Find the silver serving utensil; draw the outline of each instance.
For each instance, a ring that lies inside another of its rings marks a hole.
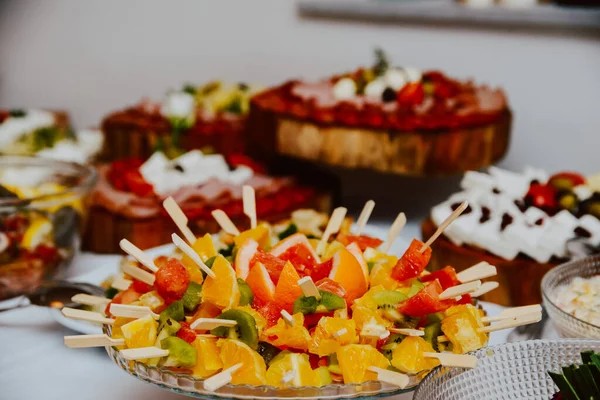
[[[0,312],[6,311],[19,308],[31,306],[31,305],[61,309],[63,307],[78,307],[80,304],[72,302],[71,298],[76,294],[83,293],[99,296],[104,296],[105,290],[98,286],[86,283],[71,282],[65,281],[49,281],[42,284],[39,288],[29,295],[23,295],[9,301],[10,305],[3,307],[0,304]]]

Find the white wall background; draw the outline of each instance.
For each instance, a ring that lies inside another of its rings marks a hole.
[[[107,112],[135,102],[145,95],[159,99],[168,88],[176,88],[184,81],[201,82],[218,77],[275,84],[292,77],[316,78],[372,63],[372,48],[382,46],[397,64],[441,69],[456,77],[469,77],[503,87],[508,94],[515,116],[512,146],[503,164],[514,169],[529,164],[552,170],[569,169],[590,173],[599,171],[600,120],[600,35],[565,32],[520,32],[452,27],[411,26],[303,19],[298,16],[292,0],[223,0],[210,2],[198,0],[0,0],[0,107],[34,106],[68,109],[78,127],[97,124]]]

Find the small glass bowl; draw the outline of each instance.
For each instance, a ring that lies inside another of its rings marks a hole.
[[[96,171],[91,167],[71,163],[36,157],[2,156],[0,160],[0,180],[8,190],[0,189],[0,300],[32,292],[39,287],[44,280],[55,276],[61,268],[67,266],[79,248],[79,244],[87,213],[85,198],[97,181]]]
[[[561,265],[546,273],[541,284],[542,289],[543,303],[546,310],[557,331],[561,337],[572,338],[579,338],[600,339],[600,327],[580,319],[564,311],[557,306],[555,301],[561,288],[571,283],[576,277],[589,278],[600,275],[600,255],[575,260]]]
[[[174,372],[163,368],[151,366],[137,361],[132,361],[124,359],[116,347],[107,347],[107,351],[110,357],[118,366],[129,374],[144,381],[174,392],[202,399],[219,399],[223,398],[236,399],[268,399],[279,398],[312,399],[316,400],[346,398],[377,398],[397,395],[413,391],[426,373],[411,376],[409,384],[406,389],[400,389],[396,386],[382,382],[376,381],[365,382],[360,384],[332,384],[320,387],[300,387],[283,389],[265,385],[261,386],[227,384],[214,392],[204,389],[203,379],[193,377],[192,375]],[[110,336],[112,331],[111,326],[104,325],[103,332]]]
[[[459,368],[437,367],[425,378],[415,392],[413,400],[502,400],[529,399],[550,400],[557,390],[547,371],[560,372],[562,367],[573,364],[581,364],[580,352],[588,350],[600,351],[600,340],[590,340],[558,339],[556,340],[537,340],[503,344],[479,350],[473,353],[479,360],[476,368],[469,370]]]

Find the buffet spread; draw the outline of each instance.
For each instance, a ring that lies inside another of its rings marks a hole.
[[[376,50],[374,64],[316,82],[294,80],[269,88],[253,84],[214,81],[169,92],[162,103],[147,99],[107,115],[98,129],[72,130],[67,112],[32,109],[1,110],[0,120],[0,300],[33,294],[67,267],[79,250],[104,254],[125,254],[102,284],[104,296],[76,293],[69,305],[54,303],[66,318],[102,326],[102,333],[64,336],[65,345],[72,348],[104,347],[115,364],[134,377],[193,396],[243,398],[388,396],[416,389],[415,399],[464,398],[460,390],[479,380],[486,382],[487,367],[511,380],[510,369],[533,360],[520,358],[520,346],[488,347],[489,333],[536,324],[549,317],[563,337],[600,340],[600,178],[567,171],[551,173],[532,166],[519,172],[493,167],[508,151],[512,114],[504,90],[451,77],[439,71],[392,65],[383,51]],[[335,168],[422,177],[464,174],[459,191],[434,207],[421,226],[424,241],[414,238],[402,255],[389,250],[406,225],[406,215],[400,211],[384,238],[364,234],[376,201],[368,200],[355,222],[341,205]],[[537,360],[535,379],[524,373],[505,394],[523,396],[519,383],[532,378],[543,399],[600,399],[600,343],[595,341],[523,342],[537,358],[538,346],[560,354]],[[507,307],[491,316],[481,307],[482,299]],[[148,250],[166,244],[172,245],[156,258]]]

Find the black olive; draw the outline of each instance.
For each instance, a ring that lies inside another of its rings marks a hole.
[[[17,199],[18,197],[17,195],[2,185],[0,185],[0,199],[5,199],[12,198]]]
[[[54,241],[57,248],[67,248],[73,246],[77,236],[79,223],[80,223],[80,217],[76,210],[69,206],[66,206],[59,209],[52,217],[53,227],[54,225],[53,233]]]
[[[491,210],[487,207],[483,206],[481,212],[482,210],[482,215],[479,221],[479,222],[483,224],[491,218]]]
[[[26,116],[26,111],[22,109],[14,109],[9,111],[9,115],[12,117],[16,117],[18,118]]]
[[[494,194],[500,194],[501,192],[501,190],[497,188],[493,188],[492,191]]]
[[[382,101],[385,102],[391,102],[396,100],[397,96],[395,91],[390,87],[386,87],[382,94]]]
[[[502,216],[502,218],[500,230],[503,231],[507,228],[506,227],[512,223],[514,219],[510,214],[506,213],[505,212]]]
[[[181,165],[177,164],[175,164],[173,168],[177,171],[183,173],[185,172],[184,169]]]
[[[589,231],[582,227],[577,227],[574,229],[574,233],[575,233],[577,237],[588,238],[590,238],[592,235]]]

